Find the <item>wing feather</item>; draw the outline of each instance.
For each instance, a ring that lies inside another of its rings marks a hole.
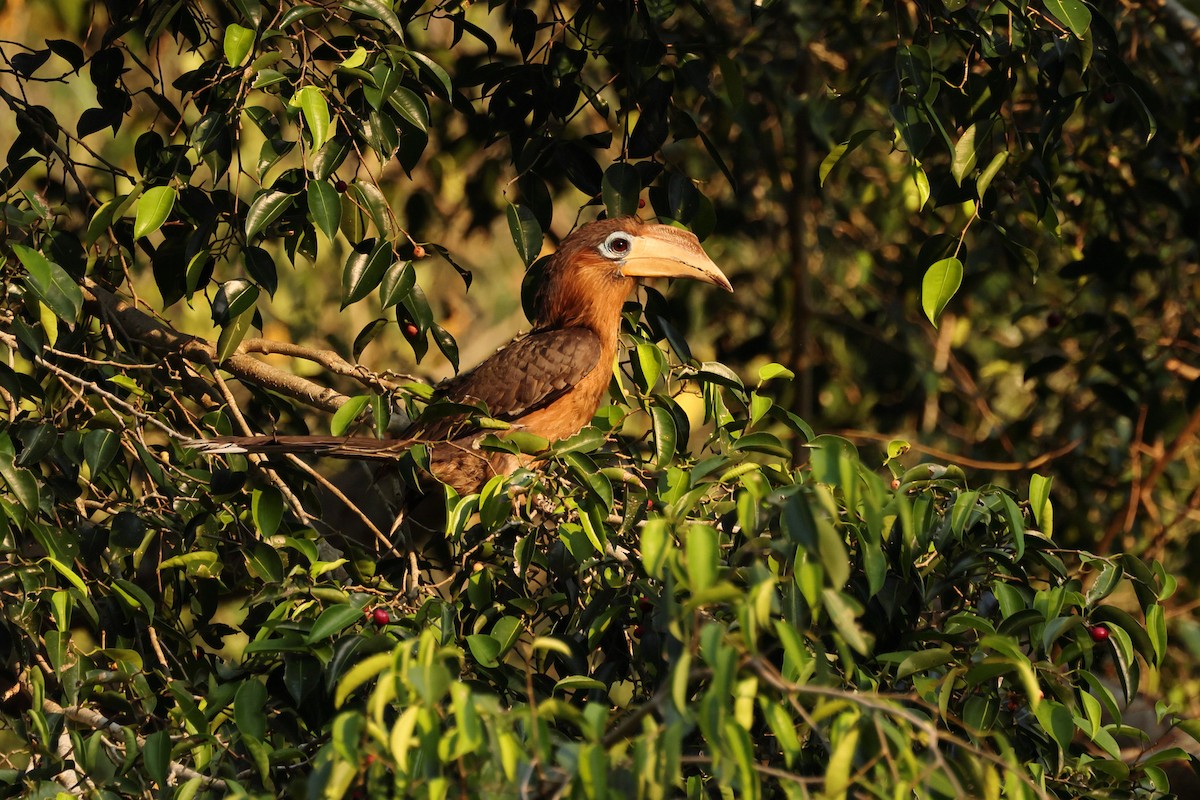
[[[485,405],[490,416],[508,422],[531,411],[544,407],[565,394],[598,366],[601,350],[599,337],[588,329],[574,327],[535,332],[514,341],[474,368],[439,385],[436,397],[457,403]],[[455,416],[415,426],[421,438],[446,438],[463,418]]]

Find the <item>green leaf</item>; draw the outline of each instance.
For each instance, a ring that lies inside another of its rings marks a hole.
[[[1008,151],[1002,151],[995,155],[981,173],[976,182],[976,193],[980,200],[982,200],[993,179],[1006,162],[1008,157]]]
[[[393,263],[385,272],[380,285],[380,298],[382,309],[387,309],[403,301],[415,284],[415,270],[410,261]]]
[[[961,186],[964,178],[968,174],[974,169],[977,160],[976,141],[976,125],[972,124],[964,132],[954,147],[954,154],[951,169],[952,174],[957,184]]]
[[[467,645],[473,657],[482,667],[493,668],[499,665],[497,659],[501,651],[501,645],[494,637],[484,634],[474,634],[466,637]]]
[[[33,473],[28,470],[15,466],[11,455],[4,453],[0,453],[0,476],[25,511],[32,514],[37,512],[40,502],[39,484]]]
[[[536,260],[541,250],[543,232],[534,212],[526,206],[509,204],[506,211],[511,237],[524,264],[528,268]]]
[[[655,405],[650,407],[655,449],[655,466],[660,469],[665,469],[673,463],[677,452],[678,440],[675,419],[670,410],[661,406]]]
[[[90,431],[84,436],[84,457],[93,478],[97,477],[111,466],[120,448],[120,437],[112,430],[102,429]]]
[[[322,180],[312,180],[308,182],[307,195],[309,217],[318,228],[325,234],[326,238],[332,241],[338,230],[341,217],[341,199],[336,189],[327,182]]]
[[[404,42],[404,30],[399,19],[392,9],[390,4],[379,0],[344,0],[341,7],[345,10],[372,18],[384,23],[399,39],[401,44]]]
[[[318,180],[327,180],[333,173],[345,160],[352,150],[352,141],[349,136],[339,135],[331,138],[316,154],[312,161],[311,169],[314,178]]]
[[[836,742],[830,755],[825,770],[824,796],[838,798],[847,796],[846,792],[851,783],[851,771],[858,753],[857,746],[859,735],[859,727],[849,727]]]
[[[524,629],[522,621],[519,617],[511,616],[504,616],[499,619],[493,627],[491,635],[500,643],[502,654],[508,651],[517,641]]]
[[[1066,707],[1057,702],[1047,699],[1037,705],[1034,713],[1043,729],[1051,735],[1060,748],[1065,750],[1069,748],[1074,735],[1075,726],[1072,714]]]
[[[234,23],[229,25],[225,31],[223,47],[227,63],[232,67],[239,67],[247,57],[254,43],[255,34],[253,30]]]
[[[345,308],[351,304],[360,300],[379,286],[386,271],[394,262],[394,254],[390,244],[385,240],[367,239],[356,245],[346,262],[342,276],[342,293],[341,308]]]
[[[640,540],[640,552],[644,568],[649,576],[657,578],[661,576],[666,562],[673,549],[674,541],[665,519],[659,518],[653,518],[648,520],[642,528]]]
[[[628,163],[620,162],[612,165],[605,171],[602,181],[602,195],[608,217],[613,218],[637,214],[642,185],[638,170]]]
[[[760,367],[758,371],[759,386],[777,378],[788,380],[794,379],[795,375],[793,371],[782,365],[777,363],[771,362]]]
[[[868,129],[855,132],[849,140],[834,147],[831,151],[822,161],[819,167],[819,184],[822,188],[828,176],[844,156],[856,149],[876,131]]]
[[[257,530],[262,538],[269,538],[277,532],[283,516],[285,505],[282,493],[272,485],[261,490],[257,490],[253,493],[251,507],[253,521]]]
[[[821,591],[822,604],[838,632],[850,647],[859,653],[865,655],[870,651],[871,647],[868,636],[862,630],[858,623],[857,618],[861,611],[856,602],[841,592],[830,588],[826,588]]]
[[[325,608],[314,623],[305,638],[307,645],[322,641],[338,633],[364,617],[364,613],[361,607],[349,604],[336,604]]]
[[[168,569],[181,568],[187,570],[193,567],[211,567],[218,562],[218,554],[211,551],[194,551],[164,560],[158,566],[159,571]]]
[[[351,398],[336,411],[331,421],[331,434],[336,437],[345,435],[350,427],[357,419],[364,409],[371,401],[371,395],[360,395]]]
[[[412,91],[402,86],[398,86],[390,92],[387,98],[389,104],[420,131],[426,132],[428,128],[429,115],[428,110],[422,98]]]
[[[655,344],[642,342],[637,344],[635,351],[636,355],[634,365],[637,369],[637,375],[640,379],[641,388],[645,393],[653,390],[666,366],[666,357],[662,350]]]
[[[960,287],[963,277],[963,265],[956,257],[950,257],[935,262],[925,273],[922,283],[922,307],[927,317],[936,329],[941,313]]]
[[[312,86],[306,86],[298,90],[290,103],[300,108],[312,139],[312,151],[319,151],[328,140],[331,122],[328,104],[324,95],[319,88]]]
[[[159,186],[146,190],[138,200],[134,226],[134,238],[139,239],[158,231],[169,216],[173,208],[176,198],[176,191],[173,187],[165,186]]]
[[[425,55],[416,51],[409,51],[408,55],[418,62],[419,66],[432,75],[436,82],[437,88],[441,89],[441,96],[448,100],[452,97],[453,86],[449,74],[440,66]]]
[[[1030,508],[1043,533],[1052,537],[1053,517],[1052,505],[1049,497],[1053,479],[1035,473],[1030,477],[1029,492]]]
[[[12,248],[27,271],[26,282],[32,292],[60,319],[72,324],[77,320],[82,308],[83,296],[79,287],[66,271],[34,249],[18,244],[11,244]]]
[[[359,46],[339,65],[339,69],[346,69],[348,70],[363,66],[366,62],[367,58],[367,52],[364,47]]]
[[[436,323],[432,323],[429,329],[436,345],[450,363],[454,371],[457,373],[459,369],[459,361],[460,357],[457,342],[451,333]]]
[[[1064,25],[1078,38],[1083,39],[1091,24],[1091,12],[1084,3],[1079,0],[1045,0],[1046,9],[1056,20]]]
[[[242,313],[231,322],[223,327],[217,341],[217,362],[222,363],[235,353],[238,347],[252,326],[255,313],[255,309],[251,308]]]
[[[264,190],[255,198],[247,212],[245,223],[246,239],[252,239],[283,214],[291,204],[296,195],[278,190]]]
[[[901,88],[910,100],[919,101],[926,100],[934,87],[932,61],[929,51],[925,47],[918,45],[901,45],[896,52],[896,65]]]
[[[688,527],[684,544],[689,588],[694,595],[710,587],[716,582],[718,569],[719,547],[719,535],[716,529],[708,525],[694,523]]]
[[[1009,530],[1013,537],[1014,545],[1014,552],[1013,557],[1014,561],[1020,561],[1024,555],[1025,545],[1025,532],[1024,517],[1014,500],[1002,491],[1000,495],[1005,508],[1005,514],[1007,519]]]
[[[170,762],[171,751],[170,732],[166,730],[159,730],[147,736],[142,748],[143,760],[148,776],[160,786],[165,786]]]
[[[257,680],[250,678],[241,683],[237,690],[234,700],[234,717],[238,730],[245,736],[262,741],[266,735],[266,719],[264,708],[267,698],[267,691],[265,685]]]
[[[243,313],[254,308],[261,292],[257,285],[245,279],[236,279],[225,282],[221,285],[212,302],[211,310],[213,321],[220,325],[224,325]]]
[[[554,692],[576,690],[586,691],[597,690],[606,691],[609,687],[600,681],[586,676],[569,676],[556,682],[553,689]]]

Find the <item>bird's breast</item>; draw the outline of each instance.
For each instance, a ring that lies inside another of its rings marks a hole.
[[[521,430],[547,439],[552,442],[574,435],[592,420],[607,388],[609,380],[609,371],[598,365],[573,389],[546,406],[528,414],[520,420]]]

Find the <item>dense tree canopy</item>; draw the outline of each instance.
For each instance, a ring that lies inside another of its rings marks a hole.
[[[6,0],[0,13],[0,191],[3,195],[0,475],[0,782],[14,795],[188,796],[686,796],[1160,797],[1185,792],[1187,750],[1196,751],[1196,532],[1200,516],[1200,23],[1182,0],[1125,4],[1071,0],[993,3],[508,2],[219,0]],[[462,498],[447,490],[444,534],[420,545],[328,479],[334,465],[195,453],[189,440],[227,433],[385,432],[394,412],[424,409],[432,382],[480,360],[520,327],[545,254],[581,221],[634,212],[690,228],[734,282],[732,297],[685,286],[643,288],[628,304],[609,403],[578,436],[548,445],[499,434],[486,447],[535,449],[544,460]]]

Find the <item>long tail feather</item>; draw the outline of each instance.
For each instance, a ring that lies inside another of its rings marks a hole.
[[[311,454],[330,457],[373,460],[397,460],[415,443],[412,439],[383,440],[368,437],[298,436],[272,436],[231,436],[192,440],[185,446],[212,455],[259,453],[267,455],[289,454]]]

